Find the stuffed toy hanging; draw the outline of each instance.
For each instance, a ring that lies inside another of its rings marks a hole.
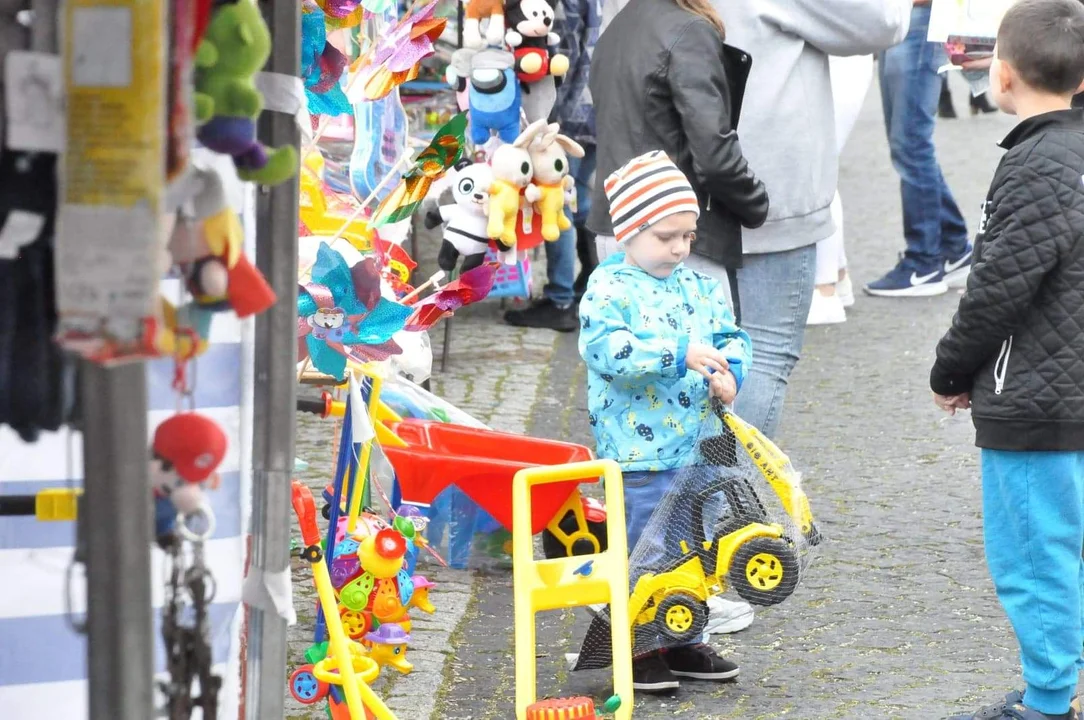
[[[506,0],[506,23],[508,28],[504,41],[512,48],[515,58],[515,69],[520,82],[528,84],[537,82],[548,75],[563,77],[569,69],[569,58],[556,52],[561,38],[551,30],[555,17],[554,0]],[[524,92],[529,93],[531,88],[525,87]]]
[[[505,143],[513,143],[518,136],[520,127],[521,91],[513,69],[514,57],[506,51],[487,49],[476,53],[471,60],[469,96],[470,138],[475,145],[484,145],[494,133]]]
[[[201,125],[196,136],[205,147],[232,157],[241,178],[267,185],[275,185],[293,176],[297,169],[298,161],[296,150],[291,146],[284,146],[270,151],[256,139],[256,120],[263,108],[263,97],[255,87],[254,77],[264,66],[270,54],[271,40],[269,31],[256,5],[250,0],[236,0],[218,6],[214,11],[196,56],[196,118]]]
[[[528,126],[512,143],[499,146],[494,152],[491,161],[493,172],[493,180],[490,187],[490,203],[487,236],[496,241],[501,250],[508,251],[515,247],[517,236],[517,222],[521,201],[521,194],[529,185],[533,176],[533,166],[528,148],[537,135],[547,127],[546,121],[538,121]]]
[[[241,319],[262,312],[275,303],[276,296],[260,272],[252,264],[243,252],[243,231],[239,218],[228,204],[221,178],[215,171],[196,169],[201,189],[191,202],[190,221],[178,223],[171,237],[169,247],[173,262],[180,266],[188,289],[195,305],[209,311],[218,311],[231,308]]]
[[[556,241],[562,232],[571,228],[572,224],[564,211],[565,199],[570,187],[574,187],[574,180],[569,173],[569,156],[580,158],[584,157],[585,152],[582,146],[560,133],[560,124],[552,123],[530,143],[529,150],[534,172],[532,186],[537,189],[530,194],[541,217],[541,234],[546,241]]]
[[[455,90],[458,109],[465,112],[469,109],[469,86],[472,59],[477,51],[469,48],[460,48],[453,52],[445,74],[446,82]]]
[[[460,256],[464,256],[460,272],[467,272],[483,263],[490,242],[487,235],[489,194],[493,178],[492,169],[486,163],[474,163],[469,160],[461,160],[455,167],[451,185],[454,204],[443,206],[426,216],[426,227],[432,229],[443,223],[445,224],[443,240],[438,256],[438,266],[447,273],[453,271]]]
[[[175,414],[157,427],[152,444],[150,474],[156,509],[156,535],[162,543],[173,534],[179,516],[186,525],[193,515],[203,514],[207,531],[213,528],[213,516],[203,494],[203,488],[213,489],[218,486],[219,480],[216,470],[225,457],[228,444],[226,435],[216,422],[197,412]]]
[[[505,28],[505,8],[503,0],[469,0],[466,5],[464,13],[463,42],[465,47],[475,49],[484,48],[487,44],[491,46],[500,46],[504,40]],[[485,39],[481,36],[480,25],[483,19],[489,19]]]

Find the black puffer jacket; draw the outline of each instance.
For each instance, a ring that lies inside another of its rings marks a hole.
[[[596,112],[597,144],[597,175],[587,227],[601,235],[613,235],[608,202],[604,192],[605,179],[628,161],[646,152],[664,150],[689,179],[700,201],[699,236],[691,251],[731,268],[742,265],[741,227],[758,228],[766,220],[769,203],[764,184],[756,177],[743,156],[736,131],[751,59],[745,52],[724,44],[717,31],[705,20],[682,9],[670,0],[632,0],[616,17],[595,45],[589,85]]]
[[[967,289],[951,328],[938,346],[930,383],[934,391],[948,396],[970,391],[978,447],[1003,450],[1084,450],[1084,111],[1076,109],[1047,113],[1021,122],[1001,144],[1008,150],[997,170],[985,208]]]

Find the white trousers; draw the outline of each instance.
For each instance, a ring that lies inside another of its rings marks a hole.
[[[853,57],[830,57],[830,69],[835,115],[835,132],[837,153],[841,153],[853,129],[863,105],[871,83],[873,74],[873,60],[871,56]],[[844,247],[843,218],[841,199],[837,190],[831,206],[832,219],[836,229],[834,234],[817,243],[817,258],[815,281],[817,285],[835,284],[838,280],[839,272],[848,266]]]

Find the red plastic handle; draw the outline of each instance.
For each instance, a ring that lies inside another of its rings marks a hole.
[[[303,541],[306,547],[319,545],[321,539],[316,517],[315,503],[310,489],[299,481],[293,480],[292,485],[292,503],[294,511],[297,516],[302,535]]]

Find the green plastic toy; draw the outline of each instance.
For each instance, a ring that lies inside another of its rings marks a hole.
[[[299,167],[295,147],[287,146],[269,150],[256,139],[256,121],[263,108],[263,98],[254,83],[254,77],[264,66],[270,54],[271,42],[270,34],[258,8],[251,0],[238,0],[216,8],[196,54],[196,80],[195,107],[199,141],[207,148],[231,156],[241,178],[273,186],[292,177]]]

